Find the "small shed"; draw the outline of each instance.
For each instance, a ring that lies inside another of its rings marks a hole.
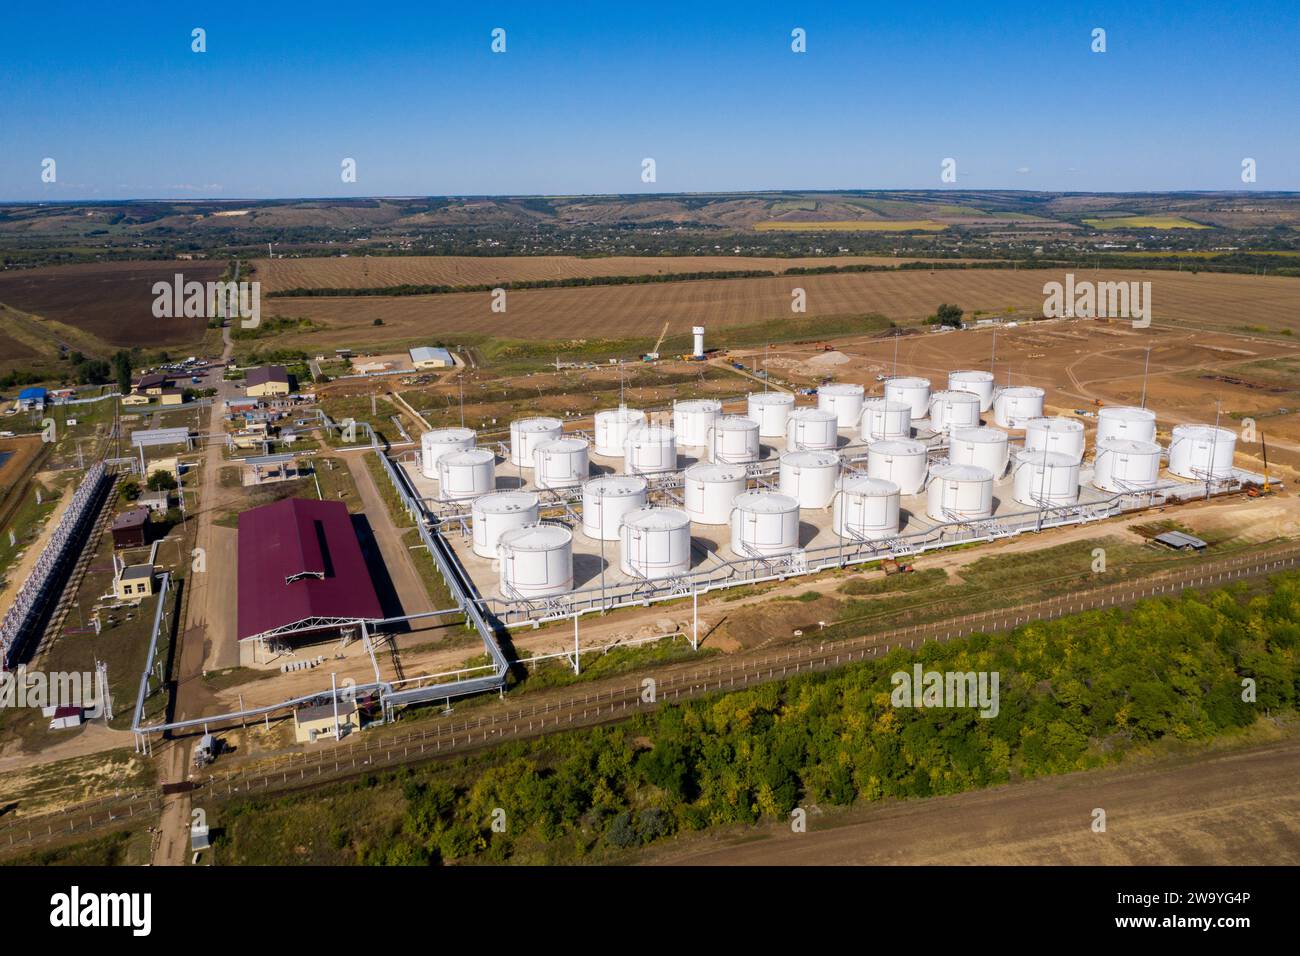
[[[1184,551],[1193,550],[1199,552],[1206,549],[1207,543],[1198,537],[1179,531],[1169,531],[1156,536],[1153,541],[1172,549]]]
[[[335,733],[335,704],[328,700],[324,704],[302,707],[295,711],[295,730],[297,743],[313,742],[320,737],[332,737]],[[360,728],[360,719],[356,700],[339,700],[337,704],[338,730],[341,737]]]
[[[115,548],[142,547],[149,545],[150,511],[144,507],[134,507],[123,512],[116,517],[111,528]]]

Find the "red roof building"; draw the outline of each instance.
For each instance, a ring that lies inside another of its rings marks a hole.
[[[290,498],[240,513],[238,525],[238,577],[237,634],[240,641],[283,634],[333,629],[363,620],[378,620],[384,616],[348,510],[342,502]]]

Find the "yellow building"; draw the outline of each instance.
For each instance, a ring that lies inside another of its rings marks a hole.
[[[147,463],[147,471],[146,478],[158,472],[167,472],[175,478],[179,478],[179,465],[177,457],[167,457],[152,460]]]
[[[247,396],[259,398],[288,395],[290,391],[289,377],[285,367],[278,365],[270,365],[249,370],[245,379],[246,387],[245,392]]]
[[[127,601],[135,601],[154,595],[154,570],[151,564],[125,566],[121,568],[114,580],[114,591],[118,600]]]
[[[335,715],[335,704],[327,700],[324,704],[299,708],[295,713],[295,731],[297,743],[313,742],[321,737],[334,737],[336,728]],[[337,705],[337,725],[340,738],[361,729],[360,716],[356,702],[352,700],[338,700]]]

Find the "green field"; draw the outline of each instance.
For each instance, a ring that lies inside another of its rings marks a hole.
[[[788,221],[759,222],[754,225],[755,231],[824,232],[851,232],[855,231],[876,232],[935,231],[946,230],[947,225],[933,220],[847,220],[820,222]]]
[[[1173,229],[1207,229],[1212,227],[1177,216],[1123,216],[1125,217],[1083,219],[1083,223],[1099,230],[1133,229],[1151,228],[1164,230]]]

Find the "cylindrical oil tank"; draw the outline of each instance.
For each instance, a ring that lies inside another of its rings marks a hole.
[[[472,511],[473,552],[482,557],[497,558],[497,544],[502,533],[522,527],[536,524],[539,519],[539,498],[535,493],[512,491],[493,493],[479,497],[473,502]]]
[[[802,508],[825,508],[832,503],[841,463],[838,454],[828,451],[788,451],[781,455],[779,467],[779,490],[781,494],[794,498]]]
[[[672,416],[674,429],[679,444],[692,447],[703,447],[708,445],[709,432],[723,412],[721,403],[711,399],[698,399],[674,403]]]
[[[978,466],[949,464],[937,467],[933,470],[927,492],[927,514],[934,520],[944,522],[989,518],[992,513],[992,472]]]
[[[670,426],[643,424],[632,428],[625,442],[626,470],[632,474],[652,474],[675,471],[677,462],[677,441],[675,432]]]
[[[625,440],[629,431],[646,420],[645,413],[640,410],[623,407],[597,412],[594,419],[595,441],[595,454],[602,456],[619,458],[623,457]]]
[[[446,453],[438,461],[440,496],[445,499],[456,499],[475,498],[492,492],[495,487],[495,453],[486,447]]]
[[[455,427],[431,430],[421,434],[421,472],[425,478],[437,480],[439,476],[437,462],[442,455],[451,452],[469,449],[476,447],[476,434],[473,429]]]
[[[1169,449],[1169,472],[1181,477],[1200,480],[1228,478],[1232,475],[1236,436],[1232,431],[1211,425],[1188,424],[1174,426]]]
[[[937,432],[949,432],[957,428],[974,427],[980,425],[980,397],[974,393],[957,390],[941,390],[933,393],[931,398],[929,416],[931,429]]]
[[[696,463],[685,469],[683,491],[684,509],[691,519],[702,524],[719,525],[728,523],[736,497],[746,491],[746,470],[744,465],[705,463]]]
[[[572,590],[574,580],[571,530],[560,525],[537,524],[504,532],[498,542],[498,555],[500,562],[500,591],[505,597],[529,599],[562,594]]]
[[[861,421],[861,439],[868,442],[884,439],[909,438],[911,434],[911,406],[907,403],[880,398],[865,400]]]
[[[795,499],[778,493],[750,491],[736,497],[731,515],[731,550],[738,556],[745,557],[778,555],[798,549],[799,505]]]
[[[691,550],[690,517],[680,509],[645,507],[624,515],[620,531],[620,568],[626,575],[653,579],[678,576],[689,572]]]
[[[747,417],[759,422],[759,433],[761,437],[783,437],[786,433],[787,418],[795,403],[795,395],[785,392],[750,393],[747,400]]]
[[[536,444],[534,453],[535,485],[540,488],[560,488],[577,486],[587,479],[589,472],[589,449],[587,440],[575,437],[561,437]]]
[[[859,425],[863,409],[865,389],[862,385],[847,383],[831,383],[818,387],[818,408],[836,413],[839,428],[853,428]]]
[[[924,443],[910,439],[889,439],[871,443],[868,447],[867,462],[867,473],[869,477],[888,480],[898,485],[903,495],[914,495],[920,493],[925,483],[928,465],[927,447]]]
[[[709,439],[712,461],[719,463],[739,464],[759,461],[760,454],[759,426],[757,421],[744,416],[731,415],[719,418],[710,430]]]
[[[907,376],[899,376],[886,379],[884,386],[884,396],[887,400],[907,403],[911,410],[911,419],[915,420],[924,418],[928,414],[931,389],[931,382],[926,378]]]
[[[1028,450],[1048,450],[1067,455],[1077,462],[1082,460],[1085,448],[1084,424],[1077,420],[1059,416],[1030,419],[1025,425],[1024,447]]]
[[[975,370],[960,370],[950,372],[948,379],[948,389],[954,391],[963,391],[975,394],[980,398],[980,412],[988,412],[992,407],[994,396],[994,376],[991,372]]]
[[[834,503],[832,525],[834,532],[844,538],[873,540],[892,537],[898,534],[900,523],[900,488],[892,481],[857,475],[840,478]]]
[[[835,413],[815,408],[798,408],[791,411],[787,420],[787,447],[791,450],[830,450],[836,448],[838,441],[838,418]]]
[[[1107,437],[1098,441],[1095,446],[1093,484],[1099,489],[1117,493],[1148,490],[1155,487],[1158,482],[1162,449],[1157,443],[1116,437]]]
[[[511,429],[510,462],[525,469],[534,467],[534,452],[538,444],[561,437],[563,424],[559,419],[548,417],[534,417],[511,421]]]
[[[1016,456],[1013,468],[1013,495],[1016,501],[1028,505],[1044,507],[1073,504],[1079,499],[1079,462],[1069,454],[1043,449],[1021,450]]]
[[[586,536],[595,540],[617,540],[619,528],[624,515],[645,506],[647,501],[648,485],[643,477],[619,475],[592,479],[583,484],[583,530]]]
[[[1103,440],[1109,438],[1121,438],[1146,442],[1155,442],[1157,433],[1156,414],[1146,408],[1124,406],[1102,407],[1097,413],[1097,427],[1095,440],[1098,444]]]
[[[993,412],[994,422],[1000,427],[1018,429],[1024,428],[1027,421],[1043,416],[1044,394],[1043,389],[1031,386],[1012,386],[999,390],[994,397]]]
[[[1009,435],[996,427],[982,427],[955,429],[949,436],[949,460],[951,464],[972,465],[987,468],[997,479],[1004,474],[1009,462]]]

